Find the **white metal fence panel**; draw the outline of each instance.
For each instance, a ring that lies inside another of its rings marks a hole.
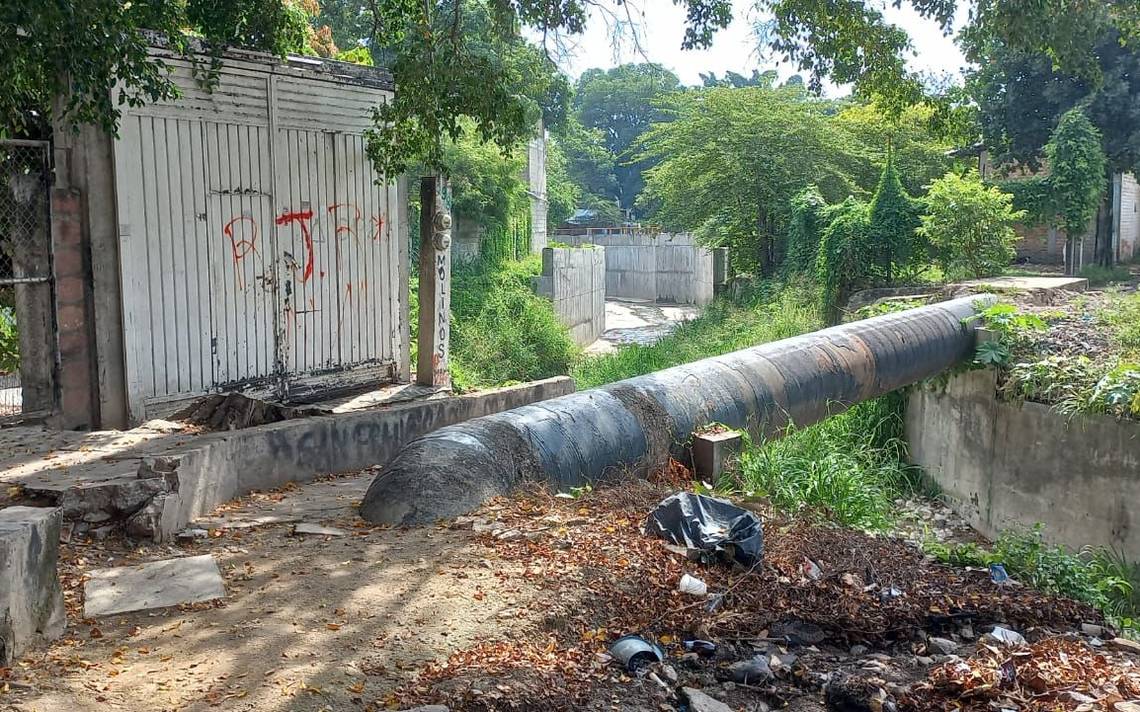
[[[115,154],[120,230],[128,399],[133,420],[163,415],[188,398],[217,390],[244,389],[281,398],[302,396],[311,390],[393,379],[401,351],[401,321],[405,298],[398,290],[400,262],[395,185],[381,184],[365,154],[363,131],[369,124],[368,108],[386,98],[387,91],[348,81],[312,77],[284,67],[241,62],[227,64],[213,94],[195,85],[188,67],[168,59],[185,94],[179,101],[132,109],[125,115]]]

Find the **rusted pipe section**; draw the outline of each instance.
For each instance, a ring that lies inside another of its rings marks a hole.
[[[442,428],[405,446],[373,481],[359,511],[370,523],[419,524],[462,514],[528,480],[542,480],[562,489],[630,473],[641,474],[666,464],[668,457],[679,453],[696,429],[714,422],[748,430],[753,436],[776,437],[790,422],[803,427],[858,403],[935,375],[973,354],[974,327],[964,323],[979,303],[993,298],[972,296],[842,325],[726,354]]]

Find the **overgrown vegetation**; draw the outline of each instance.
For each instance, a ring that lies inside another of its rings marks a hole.
[[[19,371],[20,361],[20,353],[19,336],[14,309],[0,302],[0,374],[13,373]]]
[[[951,277],[982,277],[999,274],[1015,256],[1014,243],[1019,238],[1012,227],[1025,215],[1013,208],[1011,196],[981,182],[975,172],[964,177],[950,173],[932,184],[924,202],[926,209],[917,233],[929,242],[933,256],[945,274]]]
[[[1059,316],[1047,313],[1042,316],[1022,312],[1013,304],[999,303],[984,309],[978,317],[986,328],[996,333],[997,339],[980,343],[974,360],[978,366],[991,366],[999,369],[999,392],[1007,398],[1045,403],[1064,415],[1089,414],[1105,414],[1120,418],[1140,418],[1140,360],[1137,356],[1137,348],[1140,344],[1140,329],[1135,318],[1140,312],[1140,293],[1114,299],[1112,307],[1101,311],[1100,318],[1110,329],[1115,346],[1114,350],[1091,358],[1083,354],[1043,354],[1039,352],[1034,335],[1049,328],[1048,319]]]
[[[765,443],[749,443],[742,454],[736,472],[728,474],[726,484],[733,489],[769,499],[773,505],[787,512],[813,511],[841,524],[865,530],[885,530],[892,524],[895,499],[913,491],[917,478],[916,469],[906,464],[906,446],[903,438],[901,414],[903,395],[896,393],[859,404],[821,423],[800,429],[789,427],[782,437]]]
[[[1100,265],[1087,265],[1081,271],[1079,276],[1088,280],[1090,285],[1096,287],[1118,282],[1127,282],[1131,280],[1132,276],[1130,271],[1126,266],[1120,265],[1115,265],[1111,267],[1107,267]]]
[[[504,385],[515,382],[537,380],[567,373],[578,352],[564,327],[558,320],[549,301],[534,294],[530,281],[541,272],[541,259],[536,255],[520,261],[499,262],[487,259],[454,266],[452,278],[452,309],[451,374],[455,387],[461,390]]]

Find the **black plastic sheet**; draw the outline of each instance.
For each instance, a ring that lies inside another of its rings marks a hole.
[[[647,533],[662,537],[671,543],[711,554],[726,561],[750,568],[761,560],[763,551],[762,522],[757,515],[721,499],[685,492],[666,497],[649,515],[646,526]]]

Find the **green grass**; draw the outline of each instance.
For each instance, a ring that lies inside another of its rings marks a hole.
[[[735,304],[725,299],[719,299],[705,309],[698,318],[682,323],[668,336],[650,346],[630,345],[609,354],[582,358],[573,366],[572,373],[579,389],[589,388],[748,347],[805,333],[822,327],[812,289],[794,285],[783,287],[772,283],[759,286],[742,304]]]
[[[914,492],[919,470],[906,464],[906,445],[902,438],[902,393],[892,394],[861,403],[820,423],[801,429],[789,428],[782,438],[745,446],[736,473],[730,473],[722,486],[768,498],[775,507],[790,513],[812,511],[841,524],[864,530],[885,530],[891,526],[895,499]]]
[[[1140,292],[1135,292],[1127,295],[1117,295],[1111,301],[1108,307],[1102,310],[1098,316],[1103,323],[1108,325],[1111,330],[1114,342],[1123,352],[1126,359],[1140,359]]]
[[[1131,280],[1132,276],[1130,271],[1126,266],[1118,265],[1111,267],[1107,267],[1100,265],[1088,265],[1081,270],[1080,276],[1088,280],[1091,286],[1101,286],[1116,282],[1127,282]]]

